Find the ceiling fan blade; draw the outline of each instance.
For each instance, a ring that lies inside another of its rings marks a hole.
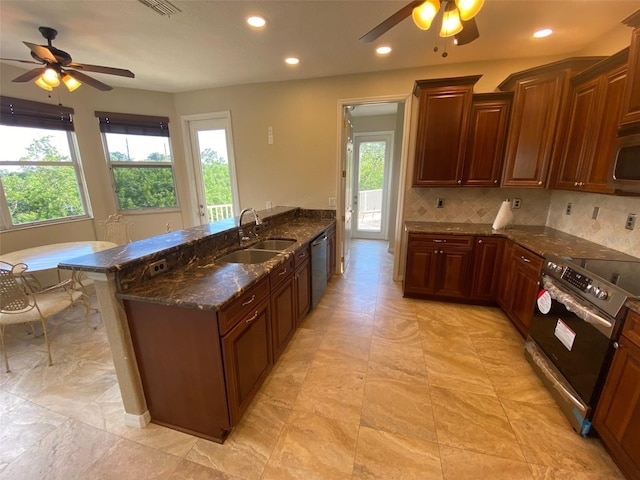
[[[28,82],[36,78],[42,74],[46,69],[46,67],[42,67],[40,68],[36,68],[29,71],[23,74],[12,80],[12,82],[22,83],[23,82]]]
[[[84,74],[80,72],[75,70],[65,69],[64,72],[68,74],[72,77],[81,82],[98,89],[102,91],[109,91],[113,89],[112,87]]]
[[[75,63],[71,63],[67,66],[74,68],[85,71],[91,72],[108,74],[112,75],[116,75],[131,78],[135,78],[134,73],[126,69],[121,69],[119,68],[107,67],[87,64]]]
[[[479,38],[479,31],[474,17],[469,20],[467,21],[461,21],[463,28],[463,30],[454,36],[455,45],[459,46],[468,44]]]
[[[29,60],[25,60],[6,58],[0,58],[0,61],[11,61],[23,63],[39,65],[42,65],[42,62],[37,62]]]
[[[402,21],[411,15],[414,8],[422,4],[426,0],[414,0],[404,7],[389,17],[360,38],[359,40],[363,42],[372,42]]]
[[[57,59],[50,51],[47,47],[27,42],[23,42],[36,56],[37,58],[41,59],[46,62],[51,63],[57,63]]]

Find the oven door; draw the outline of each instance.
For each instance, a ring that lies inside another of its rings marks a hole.
[[[578,398],[567,398],[567,402],[575,404],[569,411],[578,417],[588,418],[597,401],[614,350],[610,336],[613,331],[614,323],[599,312],[583,303],[576,296],[561,288],[550,277],[543,275],[541,283],[543,286],[531,321],[528,341],[533,342],[535,346],[528,346],[528,357],[546,365],[538,365],[537,371],[538,375],[554,375],[546,383],[564,396]],[[573,408],[582,403],[582,408],[578,406],[576,412]]]

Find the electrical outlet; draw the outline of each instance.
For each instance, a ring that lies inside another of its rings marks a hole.
[[[637,215],[635,214],[629,214],[626,220],[625,227],[626,229],[633,230],[635,227],[636,219]]]
[[[272,202],[270,201],[266,201],[266,209],[271,209],[272,207]]]
[[[592,220],[596,220],[599,214],[599,207],[597,206],[595,206],[592,215]]]
[[[514,198],[512,202],[512,208],[515,209],[519,209],[521,206],[521,199],[519,198]]]
[[[335,207],[336,205],[336,198],[334,197],[329,197],[328,202],[330,207]]]
[[[565,210],[566,215],[571,215],[572,209],[572,204],[573,203],[569,202],[566,207],[566,212]]]
[[[437,202],[436,204],[437,208],[443,208],[444,206],[444,198],[437,198]]]
[[[155,262],[149,264],[149,269],[150,277],[152,277],[161,273],[163,273],[167,271],[167,264],[166,259],[162,259]]]

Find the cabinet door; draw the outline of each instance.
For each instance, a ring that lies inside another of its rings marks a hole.
[[[583,165],[591,163],[594,145],[593,138],[596,133],[596,123],[600,120],[597,116],[597,110],[599,101],[600,79],[595,78],[584,84],[574,87],[571,95],[568,128],[556,181],[555,188],[569,190],[581,190],[583,185],[582,175]]]
[[[248,406],[270,370],[272,363],[270,318],[270,302],[266,300],[256,306],[250,314],[240,320],[236,326],[226,335],[222,339],[229,408],[232,422],[235,425]]]
[[[505,164],[502,187],[545,187],[553,150],[554,141],[566,78],[566,72],[552,72],[538,75],[532,78],[519,82],[516,88],[514,99],[512,116],[506,150]]]
[[[504,238],[486,237],[478,237],[475,241],[475,246],[473,258],[472,281],[470,296],[473,300],[488,302],[494,302],[498,285],[500,271],[499,267],[502,260],[502,256],[504,244]]]
[[[297,267],[294,276],[296,304],[296,321],[298,325],[310,310],[311,304],[311,292],[310,287],[311,273],[309,261],[306,261]]]
[[[502,165],[512,94],[492,94],[474,95],[470,116],[470,122],[464,158],[462,176],[462,185],[469,186],[498,187]]]
[[[461,184],[461,167],[464,154],[468,125],[468,120],[472,97],[472,85],[421,89],[419,95],[419,108],[415,158],[413,180],[413,186],[457,186]]]
[[[435,282],[439,249],[432,247],[409,244],[407,250],[407,258],[403,285],[405,294],[433,294],[435,291]]]
[[[504,250],[500,264],[500,273],[498,283],[498,288],[496,298],[498,305],[507,313],[510,308],[510,303],[512,287],[511,280],[513,265],[511,259],[513,249],[516,243],[511,240],[505,240]]]
[[[606,75],[601,81],[601,101],[597,115],[598,127],[594,136],[598,135],[596,141],[594,137],[594,152],[588,159],[582,176],[584,184],[584,191],[596,193],[613,193],[613,189],[607,186],[610,174],[610,168],[614,158],[619,120],[623,106],[624,93],[627,77],[626,65],[622,65]]]
[[[512,285],[511,294],[512,295],[510,312],[512,321],[521,333],[523,337],[527,337],[530,323],[538,293],[539,283],[538,278],[533,278],[526,268],[519,263],[515,263],[513,273],[511,280]]]
[[[471,251],[465,251],[461,250],[444,248],[439,251],[437,255],[437,267],[435,281],[435,295],[443,297],[462,299],[467,298],[469,294],[469,277],[471,261]]]
[[[271,292],[271,307],[273,350],[274,363],[277,360],[289,341],[295,331],[296,325],[296,309],[295,304],[294,281],[293,272],[285,280],[281,281],[277,287]]]
[[[640,28],[635,28],[632,34],[629,54],[628,75],[625,90],[623,109],[621,119],[621,125],[626,125],[640,122]]]
[[[618,465],[628,478],[640,479],[640,349],[623,335],[620,340],[620,345],[614,356],[611,368],[608,374],[601,398],[596,408],[594,420],[594,425]]]

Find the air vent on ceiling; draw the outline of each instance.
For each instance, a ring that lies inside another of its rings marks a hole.
[[[138,1],[147,6],[158,13],[164,16],[170,16],[177,13],[181,13],[180,9],[167,0],[140,0]]]

